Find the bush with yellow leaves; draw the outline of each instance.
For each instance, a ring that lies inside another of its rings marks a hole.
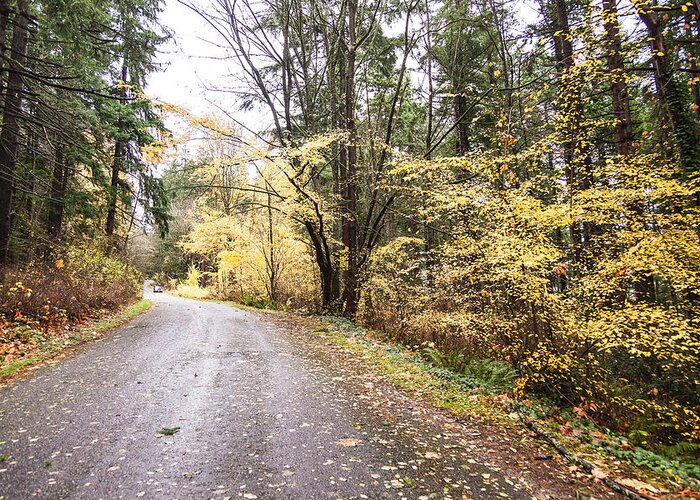
[[[364,319],[411,342],[432,341],[445,351],[458,350],[511,363],[519,373],[514,391],[522,397],[527,391],[542,391],[571,406],[585,405],[591,417],[620,431],[642,430],[658,442],[700,441],[700,246],[698,239],[697,179],[688,179],[670,162],[654,154],[612,159],[592,174],[590,185],[576,189],[564,189],[555,172],[548,174],[537,167],[558,148],[554,137],[520,153],[504,155],[474,155],[456,159],[418,160],[405,159],[394,166],[395,187],[419,207],[410,215],[422,224],[423,240],[400,238],[389,242],[374,255],[366,281]]]

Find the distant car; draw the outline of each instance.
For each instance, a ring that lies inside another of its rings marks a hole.
[[[154,285],[153,290],[154,293],[163,293],[163,289],[161,285]]]

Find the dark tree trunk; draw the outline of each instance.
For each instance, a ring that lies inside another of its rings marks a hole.
[[[629,99],[620,34],[616,0],[603,0],[603,21],[604,21],[608,68],[610,73],[613,110],[615,118],[615,141],[618,154],[626,156],[632,153],[633,147],[633,134]]]
[[[68,178],[68,174],[62,146],[58,145],[55,152],[51,186],[51,196],[49,202],[49,208],[47,222],[47,232],[51,240],[55,242],[59,240],[62,228],[65,205],[65,196],[67,188]]]
[[[306,221],[305,226],[311,240],[318,269],[322,293],[322,308],[324,312],[328,312],[335,313],[339,296],[339,292],[338,273],[336,272],[331,253],[327,243],[323,237],[322,228],[317,231],[311,222]]]
[[[565,176],[571,194],[576,188],[576,158],[575,153],[576,119],[579,97],[568,73],[574,65],[573,51],[568,16],[568,10],[565,0],[555,0],[553,8],[553,19],[555,27],[555,54],[558,70],[558,77],[561,88],[560,93],[560,112],[567,117],[569,123],[568,128],[565,132],[568,136],[562,145],[563,149]],[[576,265],[581,261],[582,247],[581,242],[582,236],[581,225],[575,222],[570,227],[572,260]]]
[[[662,21],[656,11],[640,8],[636,9],[640,18],[647,28],[649,42],[653,57],[653,63],[655,80],[660,109],[662,136],[666,140],[668,148],[677,153],[686,178],[690,178],[700,168],[700,147],[698,134],[692,118],[685,108],[683,92],[675,82],[664,38]]]
[[[431,27],[430,8],[430,0],[425,0],[426,23],[428,28],[426,35],[426,63],[427,71],[428,91],[427,114],[427,128],[425,142],[426,159],[431,159],[432,142],[433,130],[434,112],[433,108],[434,104],[434,90],[432,68],[433,64],[432,49]]]
[[[33,238],[33,224],[35,213],[34,195],[35,185],[34,179],[30,176],[24,189],[26,192],[22,193],[24,200],[24,207],[25,217],[20,230],[20,238],[24,244],[24,251],[28,252],[34,249],[29,247],[34,243]]]
[[[686,33],[689,40],[696,41],[691,46],[687,48],[690,65],[691,74],[698,74],[698,66],[697,62],[700,55],[700,17],[700,6],[698,0],[695,0],[693,8],[692,15],[688,13],[685,18],[686,26]],[[695,117],[700,119],[700,82],[696,82],[692,84],[693,102],[695,106]],[[693,24],[695,24],[695,33],[693,33]]]
[[[0,63],[0,67],[4,70],[5,64],[4,65],[5,48],[7,36],[7,28],[9,20],[9,16],[11,11],[10,6],[11,0],[0,0],[0,55],[2,55],[2,63]],[[5,72],[3,71],[0,77],[0,96],[2,95],[4,87],[4,76]],[[0,101],[2,100],[1,96]]]
[[[659,101],[662,136],[665,140],[667,147],[670,147],[669,141],[674,131],[675,125],[669,103],[670,86],[672,81],[672,76],[668,63],[666,53],[666,49],[661,22],[657,13],[653,11],[639,10],[639,16],[643,22],[647,29],[652,56],[657,93]]]
[[[123,170],[126,153],[127,145],[123,140],[117,138],[115,145],[108,202],[108,208],[105,231],[108,236],[113,236],[116,226],[116,216],[119,193],[119,184],[120,174]],[[122,67],[122,82],[126,83],[128,75],[127,63],[124,63]],[[122,104],[126,104],[127,91],[125,87],[120,90],[122,97]]]
[[[9,61],[6,97],[3,109],[3,123],[0,135],[0,266],[7,265],[9,258],[9,245],[10,241],[12,200],[19,138],[19,118],[21,113],[23,81],[19,72],[25,63],[28,40],[28,24],[27,5],[25,0],[19,0],[17,4],[18,11],[14,20],[13,36]]]
[[[268,233],[268,242],[270,246],[269,261],[268,263],[269,267],[269,298],[272,303],[276,303],[278,299],[277,294],[277,268],[275,243],[273,225],[273,218],[271,200],[271,196],[268,192],[267,199]]]
[[[466,99],[462,91],[458,91],[454,98],[455,121],[457,119],[455,152],[459,156],[466,154],[469,150],[469,138],[469,125],[464,116],[467,108]]]
[[[342,240],[347,256],[346,266],[343,270],[343,291],[344,315],[353,319],[357,311],[359,296],[358,280],[357,213],[356,167],[357,161],[357,135],[355,119],[355,91],[357,11],[357,5],[356,0],[348,0],[347,48],[345,56],[343,78],[343,95],[341,112],[344,128],[348,136],[346,142],[341,146],[340,157],[341,195],[343,200],[342,221]]]
[[[569,20],[568,6],[565,0],[554,0],[552,19],[556,30],[555,43],[555,53],[559,75],[560,94],[559,105],[561,114],[566,120],[565,139],[563,143],[564,154],[565,174],[570,196],[577,190],[587,190],[592,184],[591,173],[592,169],[589,144],[585,140],[583,126],[585,115],[581,99],[582,83],[576,75],[572,74],[575,65]],[[571,244],[571,259],[574,264],[574,270],[581,266],[585,267],[584,255],[594,230],[589,222],[579,223],[575,222],[570,226]]]
[[[109,192],[108,209],[105,229],[107,236],[113,236],[116,226],[116,219],[117,203],[119,195],[118,189],[119,185],[119,179],[125,154],[125,145],[122,141],[116,140],[114,158],[113,160],[110,187]]]

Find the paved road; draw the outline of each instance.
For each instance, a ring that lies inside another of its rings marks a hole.
[[[0,455],[10,456],[0,463],[0,498],[286,498],[530,498],[516,483],[470,459],[463,453],[429,452],[440,437],[408,435],[403,426],[385,420],[353,387],[324,363],[314,358],[298,339],[244,311],[223,305],[150,294],[154,308],[125,327],[76,351],[73,355],[0,389]],[[180,427],[171,437],[158,434],[159,430]]]

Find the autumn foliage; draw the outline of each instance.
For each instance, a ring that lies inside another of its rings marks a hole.
[[[556,193],[556,178],[533,170],[521,182],[510,174],[528,164],[536,168],[539,162],[556,151],[557,136],[517,155],[471,155],[461,158],[426,161],[398,160],[393,171],[396,187],[415,200],[415,219],[423,220],[429,238],[432,227],[451,228],[438,244],[429,245],[425,238],[396,238],[375,253],[365,289],[365,319],[413,343],[432,341],[446,350],[464,350],[474,355],[508,361],[518,369],[516,392],[543,391],[571,406],[587,405],[590,416],[619,430],[643,430],[663,441],[700,440],[700,383],[699,274],[700,264],[694,182],[684,182],[673,164],[658,155],[639,155],[632,158],[611,158],[595,171],[592,185],[573,194],[542,198],[542,189]],[[572,249],[572,231],[589,231],[584,249]]]
[[[4,281],[0,288],[0,365],[9,360],[6,356],[18,357],[32,350],[32,344],[62,335],[65,329],[89,318],[116,311],[135,300],[141,293],[141,276],[131,265],[93,249],[76,247],[47,263],[38,262],[26,267],[6,269]]]
[[[191,291],[258,304],[344,316],[391,335],[439,364],[482,365],[501,370],[518,400],[540,397],[627,436],[646,436],[651,447],[680,443],[696,450],[700,439],[700,226],[700,80],[697,76],[700,7],[696,3],[547,0],[534,5],[536,20],[526,22],[513,2],[436,2],[395,4],[330,3],[327,11],[307,10],[308,4],[234,2],[229,12],[201,7],[204,18],[227,20],[216,25],[223,50],[247,69],[230,77],[244,108],[262,109],[272,122],[267,129],[249,133],[187,115],[192,125],[206,131],[207,144],[193,157],[176,163],[166,177],[182,210],[182,232],[161,249],[162,276]]]

